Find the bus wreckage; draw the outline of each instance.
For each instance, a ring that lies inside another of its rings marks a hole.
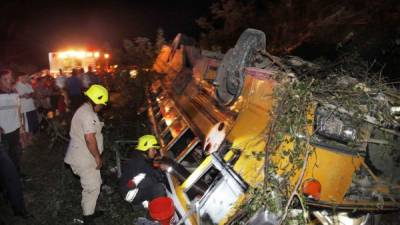
[[[316,101],[306,107],[306,113],[299,111],[299,116],[306,115],[305,134],[287,135],[281,144],[273,145],[271,140],[278,137],[271,135],[276,114],[276,107],[290,107],[284,104],[279,106],[275,89],[297,81],[302,74],[299,68],[313,64],[294,57],[284,59],[270,55],[266,50],[266,38],[263,32],[248,28],[240,37],[235,46],[224,55],[208,51],[202,51],[191,45],[183,35],[179,34],[170,45],[163,47],[154,64],[154,70],[160,75],[147,87],[148,116],[154,133],[160,142],[162,154],[172,158],[180,165],[167,173],[168,182],[167,189],[174,202],[178,219],[177,224],[195,225],[206,224],[233,224],[242,217],[240,212],[245,204],[251,204],[251,194],[256,187],[268,186],[272,176],[275,181],[284,185],[293,192],[274,190],[269,193],[270,198],[280,196],[287,200],[279,203],[283,209],[290,196],[295,193],[300,200],[298,206],[300,217],[307,217],[306,221],[318,224],[363,224],[376,214],[400,210],[399,166],[397,162],[399,155],[399,92],[393,94],[373,93],[374,102],[383,102],[389,113],[390,123],[382,123],[369,107],[362,117],[350,108],[327,101]],[[246,220],[246,224],[278,224],[284,215],[284,210],[271,210],[266,203]],[[294,159],[291,153],[302,140],[310,150]],[[352,78],[344,84],[368,89],[365,85]],[[293,216],[297,204],[291,204],[288,217]],[[266,180],[265,167],[268,163],[272,172]],[[352,118],[357,116],[362,119],[352,125]],[[378,158],[382,151],[390,152]],[[298,167],[294,166],[295,162],[300,163]],[[303,214],[306,208],[309,215]],[[285,176],[289,171],[291,176]]]

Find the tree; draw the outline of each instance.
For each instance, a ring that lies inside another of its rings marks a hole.
[[[155,58],[158,54],[161,48],[166,42],[164,36],[164,32],[162,28],[158,28],[156,36],[153,42],[150,38],[144,37],[138,37],[131,39],[124,39],[122,42],[122,49],[113,49],[113,61],[117,64],[126,65],[130,65],[130,66],[134,65],[143,68],[150,68],[154,62]]]
[[[314,0],[310,1],[296,0],[254,0],[250,1],[238,0],[219,0],[210,7],[211,16],[207,18],[203,17],[197,20],[197,24],[203,29],[200,44],[207,49],[219,44],[224,51],[233,46],[238,37],[246,28],[250,27],[262,30],[267,34],[268,50],[275,54],[289,53],[305,42],[314,42],[335,44],[340,42],[353,32],[353,39],[357,39],[361,44],[377,38],[383,40],[382,33],[383,27],[387,30],[394,30],[400,22],[400,2],[393,0],[376,1],[372,0]]]
[[[154,46],[154,50],[156,55],[158,54],[162,47],[162,46],[166,44],[166,41],[164,36],[164,32],[162,28],[158,28],[157,31],[156,38]]]
[[[231,46],[233,46],[241,32],[255,22],[254,14],[255,10],[253,4],[235,0],[219,0],[211,5],[210,10],[211,14],[211,18],[201,17],[196,22],[204,31],[201,35],[200,44],[202,47],[210,49],[219,49],[221,46],[224,51]]]
[[[123,64],[132,65],[136,65],[142,67],[149,67],[152,65],[155,55],[153,45],[150,40],[149,38],[143,37],[136,37],[135,39],[131,40],[127,39],[123,40],[123,50],[124,54],[122,56],[122,62]]]

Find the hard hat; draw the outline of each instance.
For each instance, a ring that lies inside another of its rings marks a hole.
[[[108,92],[106,88],[101,85],[95,84],[93,85],[91,85],[87,91],[86,90],[85,95],[89,97],[93,102],[93,103],[98,104],[106,105],[106,104],[108,101]]]
[[[147,151],[151,148],[154,148],[159,149],[160,147],[159,145],[158,147],[158,142],[155,136],[151,135],[145,135],[141,137],[140,136],[136,149],[142,151]]]

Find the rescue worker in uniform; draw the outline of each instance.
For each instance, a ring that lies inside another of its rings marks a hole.
[[[122,174],[119,183],[120,192],[125,199],[127,201],[134,204],[142,204],[145,208],[148,202],[158,197],[166,196],[165,188],[163,184],[163,175],[161,171],[153,167],[153,160],[159,156],[159,148],[157,140],[153,135],[145,135],[140,137],[135,151],[131,151],[128,156],[129,159],[125,161],[122,167]]]
[[[71,122],[70,137],[70,141],[64,161],[67,164],[69,164],[74,174],[79,175],[82,188],[82,199],[81,203],[83,214],[84,224],[94,224],[93,219],[103,214],[103,211],[95,211],[97,199],[99,195],[102,182],[100,171],[102,164],[102,160],[101,155],[103,151],[103,137],[101,132],[103,125],[97,114],[106,104],[108,100],[108,93],[107,89],[100,85],[91,85],[88,90],[84,93],[87,99],[77,110],[74,115]]]

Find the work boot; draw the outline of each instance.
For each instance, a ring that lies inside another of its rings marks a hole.
[[[104,215],[104,211],[100,210],[96,210],[92,215],[84,216],[83,215],[83,220],[85,225],[95,225],[94,219]]]
[[[83,216],[84,225],[96,225],[95,221],[94,223],[94,219],[93,215],[88,215],[90,216]]]
[[[90,215],[94,218],[97,218],[104,215],[104,211],[100,210],[97,210],[93,213],[95,214]]]
[[[14,213],[14,215],[20,217],[24,219],[33,219],[34,217],[33,215],[26,210],[15,210]]]

